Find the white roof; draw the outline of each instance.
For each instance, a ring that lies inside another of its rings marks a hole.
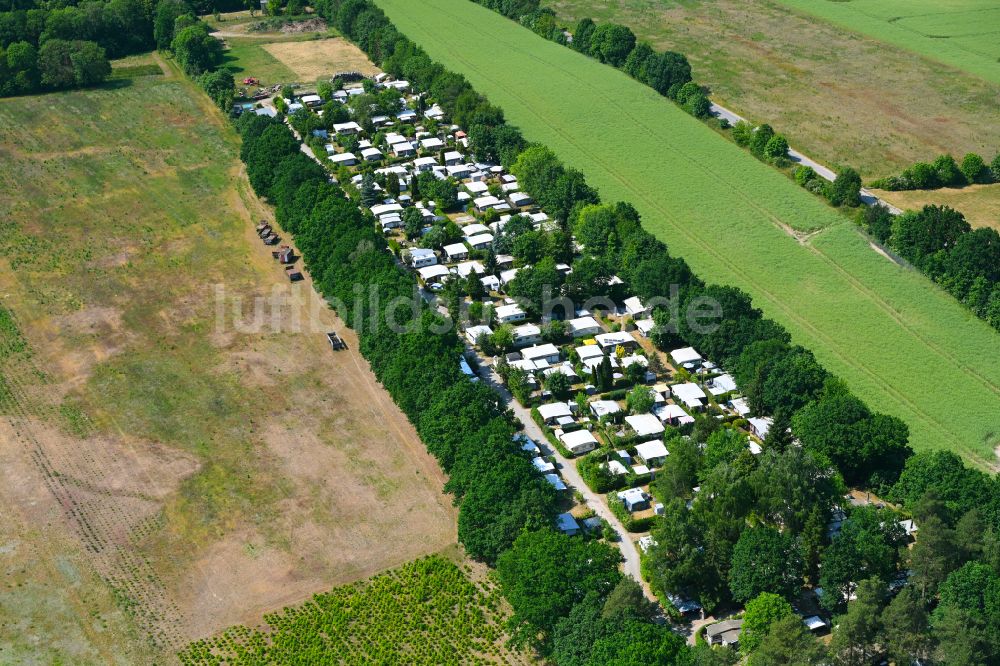
[[[637,329],[643,334],[648,335],[654,327],[655,323],[651,317],[646,319],[636,320],[634,323]]]
[[[565,484],[562,480],[557,474],[553,473],[549,473],[544,475],[545,479],[557,490],[566,490],[567,488]]]
[[[490,232],[490,229],[485,225],[478,223],[471,223],[462,227],[463,233],[467,236],[472,236]]]
[[[479,261],[472,260],[463,262],[457,265],[455,269],[459,275],[465,278],[474,273],[479,274],[483,274],[486,270]]]
[[[333,126],[334,131],[338,133],[348,130],[360,131],[362,129],[358,123],[351,121],[352,122],[340,123],[335,123]]]
[[[673,395],[686,404],[690,406],[697,405],[701,405],[700,401],[707,397],[702,388],[695,383],[688,383],[673,385],[671,388]]]
[[[668,452],[662,441],[656,440],[639,444],[635,447],[637,456],[646,461],[667,456]]]
[[[597,446],[598,441],[590,431],[583,429],[561,434],[559,438],[568,449],[573,450],[591,445]]]
[[[374,147],[364,148],[366,149],[361,150],[362,157],[366,158],[378,156],[381,157],[382,155],[381,151]]]
[[[568,320],[566,323],[569,329],[573,333],[579,331],[583,331],[595,329],[600,330],[600,326],[597,320],[591,315]]]
[[[762,438],[766,437],[770,427],[773,423],[773,419],[769,417],[761,417],[757,418],[749,418],[748,422],[758,436]]]
[[[737,390],[737,386],[733,377],[729,374],[724,374],[710,380],[711,385],[710,392],[714,395],[719,395]]]
[[[426,156],[428,157],[421,157],[413,160],[412,164],[417,167],[433,165],[438,165],[437,157]]]
[[[373,206],[370,209],[373,215],[377,217],[387,213],[402,212],[404,207],[397,203],[391,203],[389,204],[381,204]]]
[[[741,416],[745,416],[751,412],[751,411],[746,398],[740,397],[729,401],[734,411]]]
[[[420,140],[420,142],[423,147],[429,149],[434,149],[442,147],[445,145],[443,141],[436,137],[431,137]]]
[[[345,153],[335,154],[330,156],[329,158],[332,162],[337,163],[351,161],[357,161],[357,157],[351,152],[343,152]]]
[[[621,408],[617,402],[612,400],[598,400],[590,403],[590,407],[594,414],[598,417],[610,414],[614,414],[620,412]]]
[[[544,420],[548,420],[565,416],[571,416],[572,414],[571,410],[568,404],[564,402],[557,402],[541,405],[537,408],[540,415]]]
[[[559,353],[559,349],[554,344],[546,343],[547,344],[538,345],[527,348],[521,351],[522,357],[532,360],[535,360],[539,358],[544,358],[552,356],[557,356]]]
[[[483,325],[478,325],[476,326],[471,326],[466,329],[466,336],[469,341],[474,344],[481,334],[492,335],[493,331],[489,326]]]
[[[455,151],[449,151],[444,153],[444,157],[445,161],[460,160],[464,159],[463,155],[459,152]]]
[[[483,244],[488,244],[492,242],[494,238],[492,234],[488,233],[483,233],[472,236],[467,236],[466,241],[472,246]]]
[[[633,504],[645,501],[646,497],[642,489],[637,487],[624,490],[617,493],[617,497],[624,502],[626,501]]]
[[[503,319],[525,314],[519,305],[515,304],[506,305],[498,306],[495,311],[498,318]]]
[[[601,346],[605,347],[610,346],[614,346],[634,342],[634,340],[630,334],[626,332],[615,332],[611,333],[605,333],[596,335],[595,338]]]
[[[454,244],[444,245],[443,250],[446,255],[453,256],[461,254],[467,254],[469,250],[463,243],[452,243]]]
[[[609,472],[615,475],[624,475],[628,473],[628,468],[621,462],[617,460],[610,460],[606,465]]]
[[[491,195],[479,197],[474,200],[474,205],[478,208],[490,207],[495,206],[500,204],[501,202],[498,198]]]
[[[803,623],[812,631],[822,628],[827,626],[825,621],[817,616],[811,616],[803,619]]]
[[[625,420],[638,436],[643,437],[655,436],[664,432],[665,428],[657,417],[652,414],[642,414],[627,416]]]
[[[514,327],[513,331],[515,338],[521,338],[537,336],[541,336],[541,328],[534,324],[529,323]]]
[[[702,358],[698,352],[693,347],[678,348],[670,352],[670,355],[676,363],[682,365],[686,363],[700,362]]]
[[[306,95],[300,96],[300,100],[304,103],[314,103],[322,101],[322,99],[319,95],[315,94],[310,94]]]
[[[420,268],[417,272],[425,282],[429,282],[433,281],[437,278],[440,278],[449,275],[449,271],[445,266],[439,265],[433,265]]]
[[[680,419],[681,424],[688,422],[693,422],[694,420],[683,408],[675,404],[668,404],[658,407],[655,411],[657,416],[664,421],[672,419]]]
[[[603,350],[597,345],[584,345],[574,348],[581,361],[593,358],[599,358],[604,356]]]
[[[556,469],[553,463],[547,461],[540,456],[536,456],[532,461],[532,463],[538,471],[543,473],[550,472]]]
[[[561,513],[556,517],[558,530],[559,529],[564,532],[575,531],[579,531],[580,527],[575,518],[569,513]]]
[[[627,312],[634,315],[645,311],[646,308],[638,297],[632,297],[625,299],[624,304]]]
[[[500,281],[505,284],[509,282],[515,278],[517,273],[520,270],[517,268],[513,268],[500,272]]]

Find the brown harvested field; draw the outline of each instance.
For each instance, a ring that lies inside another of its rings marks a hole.
[[[989,185],[974,185],[959,189],[949,188],[899,192],[873,190],[879,197],[902,209],[918,209],[926,205],[946,205],[962,212],[973,227],[991,227],[1000,231],[1000,183]]]
[[[6,578],[0,594],[0,663],[144,664],[169,662],[175,648],[234,623],[256,623],[268,611],[455,544],[455,511],[442,489],[442,473],[357,352],[356,341],[306,283],[291,285],[251,228],[270,213],[251,195],[237,157],[238,138],[195,86],[171,70],[167,76],[148,76],[94,90],[0,100],[0,314],[12,312],[17,328],[0,321],[0,505],[14,509],[0,513],[0,559]],[[333,353],[322,334],[329,329],[342,331],[351,350]],[[278,327],[271,327],[270,309],[250,307],[256,297],[281,303]],[[242,328],[232,323],[226,309],[238,298],[244,302]],[[246,325],[255,310],[269,315],[260,331]],[[221,327],[215,285],[224,289]]]
[[[329,77],[337,72],[356,71],[366,75],[374,75],[381,71],[369,61],[366,55],[351,43],[341,38],[331,38],[319,40],[278,42],[263,45],[264,49],[292,71],[303,81],[312,82],[323,77]]]
[[[979,152],[989,161],[1000,148],[1000,88],[954,69],[798,13],[771,0],[546,0],[542,5],[554,8],[562,22],[572,27],[580,17],[626,24],[658,50],[676,50],[689,56],[697,82],[709,86],[714,99],[755,122],[766,122],[786,135],[792,145],[823,163],[855,166],[866,180],[895,173],[916,161],[929,161],[945,151],[960,157],[967,152]]]

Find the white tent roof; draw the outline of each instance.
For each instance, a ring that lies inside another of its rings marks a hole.
[[[636,445],[636,452],[637,456],[647,461],[658,458],[665,457],[668,453],[666,448],[662,441],[655,440]]]
[[[539,413],[544,420],[548,420],[565,416],[571,416],[572,412],[568,404],[564,402],[556,402],[542,405],[537,408]]]
[[[682,364],[695,362],[699,362],[703,359],[693,347],[678,348],[670,352],[670,355],[677,364]]]
[[[664,432],[665,428],[657,417],[652,414],[641,414],[628,416],[624,419],[636,433],[640,437],[656,436]]]

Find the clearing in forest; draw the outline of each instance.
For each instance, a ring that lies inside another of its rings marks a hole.
[[[271,213],[253,197],[240,169],[237,135],[200,90],[171,67],[164,76],[140,76],[94,89],[0,100],[0,507],[0,561],[9,578],[0,594],[0,661],[14,663],[164,663],[176,648],[233,624],[255,622],[263,614],[455,544],[455,510],[442,491],[442,474],[405,417],[376,382],[350,334],[306,282],[292,285],[252,229]],[[333,353],[322,334],[339,329],[351,349]],[[265,314],[264,327],[251,326],[255,312]],[[285,325],[297,311],[302,328]]]
[[[982,465],[992,464],[1000,430],[1000,335],[925,277],[879,256],[848,219],[654,92],[612,68],[539,37],[515,23],[468,0],[376,0],[401,30],[447,67],[465,75],[476,88],[504,108],[508,120],[521,127],[528,139],[545,143],[571,166],[581,169],[607,200],[630,200],[644,217],[644,224],[705,279],[746,289],[765,313],[787,327],[796,342],[808,346],[828,369],[840,376],[874,408],[900,417],[909,424],[914,448],[949,448]],[[787,233],[787,229],[821,230],[804,243]]]

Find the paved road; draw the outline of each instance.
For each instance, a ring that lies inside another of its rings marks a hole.
[[[502,397],[505,403],[514,413],[524,426],[526,434],[537,443],[545,455],[554,457],[561,475],[567,486],[581,494],[585,504],[614,528],[621,538],[618,544],[624,559],[622,566],[624,572],[641,584],[647,599],[659,603],[641,574],[639,551],[631,535],[612,512],[607,504],[605,497],[591,490],[582,479],[573,460],[565,457],[557,450],[550,446],[542,430],[532,419],[530,410],[520,405],[503,384],[502,380],[483,357],[477,354],[482,369],[480,375],[481,379],[485,379]],[[477,351],[466,343],[466,348],[473,353]]]
[[[819,163],[798,151],[790,147],[788,154],[790,160],[795,163],[813,168],[820,177],[832,182],[836,177],[836,173],[828,167]],[[716,117],[726,119],[730,124],[734,124],[745,119],[732,111],[715,103],[711,103],[710,112]],[[895,215],[901,214],[902,210],[877,197],[867,189],[862,188],[861,193],[862,202],[870,206],[880,202],[886,206]]]

